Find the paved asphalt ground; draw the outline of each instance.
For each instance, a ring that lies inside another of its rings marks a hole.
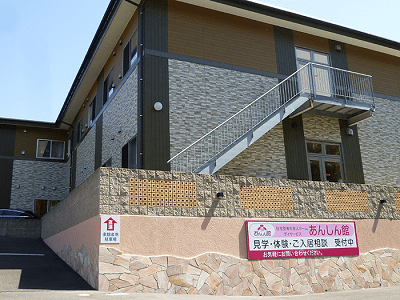
[[[59,300],[90,299],[129,299],[140,300],[155,299],[178,300],[196,299],[201,300],[251,300],[260,299],[260,297],[211,296],[185,295],[145,294],[134,293],[128,294],[99,292],[94,290],[77,274],[44,244],[41,239],[15,238],[8,237],[0,237],[0,300],[6,299],[25,300],[50,300],[55,299]],[[381,288],[329,293],[294,296],[262,297],[269,300],[303,300],[307,299],[314,300],[375,300],[400,299],[400,285],[399,287]]]

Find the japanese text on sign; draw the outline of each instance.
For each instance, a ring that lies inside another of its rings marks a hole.
[[[359,252],[356,234],[355,222],[318,222],[314,221],[294,222],[281,222],[277,221],[273,222],[261,221],[247,221],[246,226],[247,230],[248,250],[249,259],[282,258],[308,257],[323,256],[358,255]]]

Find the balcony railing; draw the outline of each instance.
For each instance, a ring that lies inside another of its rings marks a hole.
[[[341,99],[346,102],[350,101],[370,104],[372,108],[374,104],[371,76],[361,74],[338,69],[312,63],[308,63],[290,76],[252,102],[202,137],[184,149],[168,161],[171,165],[171,170],[178,172],[200,172],[204,166],[218,157],[228,148],[236,143],[248,133],[256,128],[268,117],[282,109],[292,100],[301,96],[311,99],[315,99],[319,97],[324,98]]]

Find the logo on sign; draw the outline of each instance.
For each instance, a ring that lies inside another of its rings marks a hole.
[[[268,224],[252,224],[250,228],[250,235],[256,238],[265,237],[272,237],[275,233],[275,229],[272,225]]]
[[[107,231],[114,231],[114,225],[117,223],[114,219],[110,217],[109,219],[104,222],[105,224],[106,222],[107,227]]]

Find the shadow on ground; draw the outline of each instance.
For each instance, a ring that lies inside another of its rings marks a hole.
[[[47,246],[41,239],[37,238],[0,237],[0,291],[21,290],[25,289],[66,290],[92,290],[94,289]]]

